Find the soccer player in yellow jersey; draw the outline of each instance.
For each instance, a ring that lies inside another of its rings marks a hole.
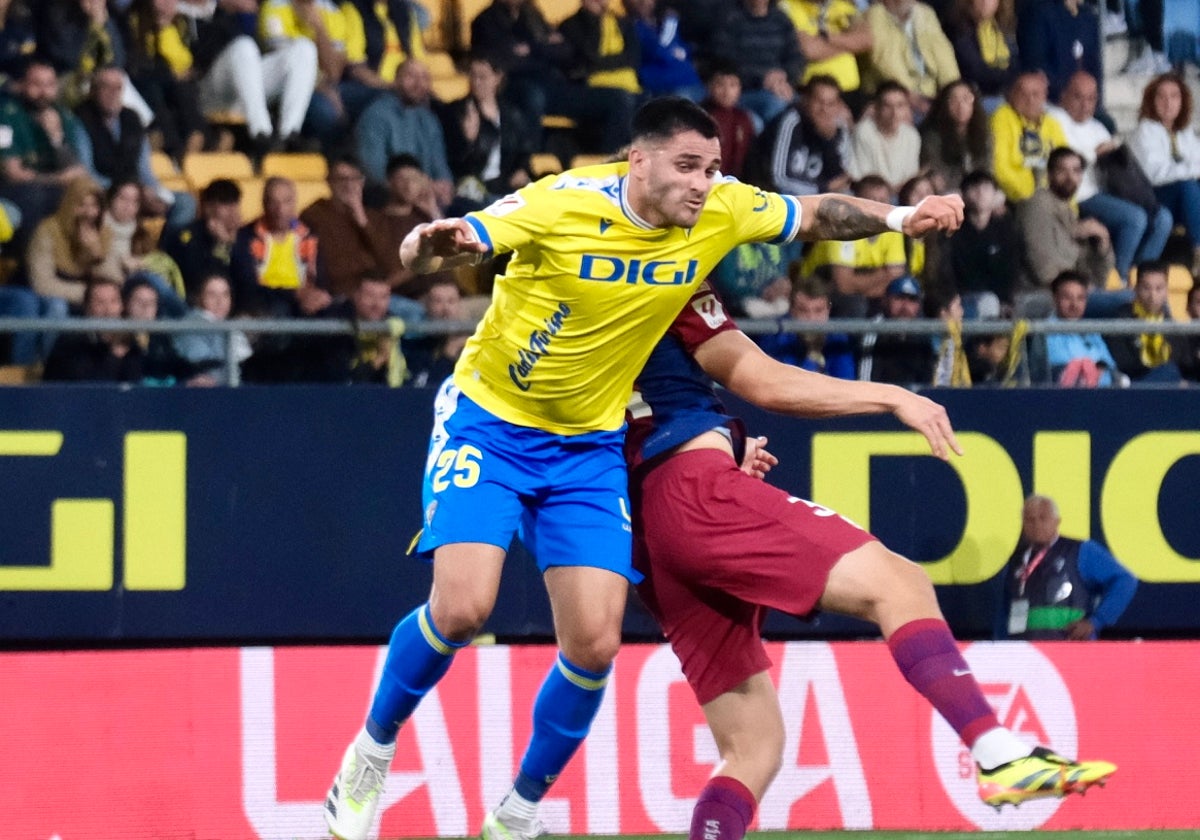
[[[466,218],[440,220],[415,228],[400,248],[406,266],[425,273],[512,251],[510,267],[497,280],[492,303],[438,396],[424,487],[424,530],[417,548],[434,556],[431,599],[397,624],[365,726],[347,750],[326,803],[326,820],[337,838],[361,840],[370,832],[400,726],[445,672],[454,654],[478,632],[495,604],[505,553],[515,533],[537,559],[550,597],[560,652],[535,700],[533,733],[512,790],[483,823],[485,840],[527,840],[540,833],[536,807],[582,741],[599,706],[619,643],[628,584],[642,578],[632,567],[627,476],[622,452],[624,407],[649,352],[697,287],[725,254],[743,241],[866,237],[892,228],[914,236],[957,229],[963,217],[958,196],[933,196],[910,209],[840,195],[782,196],[721,177],[717,127],[708,114],[687,100],[669,97],[648,101],[635,117],[627,162],[577,169],[541,180]]]

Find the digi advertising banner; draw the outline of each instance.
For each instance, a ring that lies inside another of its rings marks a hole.
[[[302,840],[323,837],[322,801],[346,745],[361,724],[385,651],[376,647],[245,648],[0,654],[0,742],[6,747],[0,782],[8,804],[3,833],[6,840]],[[789,642],[769,645],[788,733],[780,773],[759,809],[755,829],[1004,830],[1200,828],[1200,799],[1168,793],[1196,788],[1194,762],[1179,760],[1200,750],[1193,709],[1200,692],[1200,647],[1188,642],[974,643],[963,652],[1000,719],[1022,737],[1074,755],[1111,760],[1120,767],[1107,786],[1079,797],[1035,801],[998,813],[978,800],[970,755],[943,721],[900,676],[883,644],[874,642]],[[375,829],[385,838],[471,835],[508,788],[530,730],[530,711],[538,686],[556,653],[550,646],[468,647],[402,730]],[[669,648],[658,645],[625,646],[590,736],[541,807],[551,834],[686,833],[694,799],[716,762],[715,746]]]
[[[428,595],[429,566],[403,556],[421,518],[420,490],[432,412],[430,390],[284,386],[219,390],[46,386],[0,391],[0,648],[69,644],[372,643],[386,638],[396,620]],[[947,405],[966,454],[943,463],[929,455],[925,440],[890,417],[800,422],[729,402],[782,460],[769,479],[792,493],[828,505],[873,531],[890,547],[923,564],[936,584],[947,619],[962,638],[990,638],[1000,596],[1000,570],[1019,540],[1021,500],[1035,490],[1058,500],[1066,536],[1101,539],[1141,582],[1133,603],[1110,633],[1119,638],[1195,635],[1200,631],[1200,518],[1195,515],[1200,473],[1200,390],[1097,390],[934,390],[930,395]],[[553,623],[536,567],[519,550],[506,566],[500,601],[487,629],[508,641],[551,637]],[[786,638],[874,635],[873,629],[823,615],[814,626],[775,616],[767,631]],[[655,625],[633,604],[625,627],[628,638],[658,640]]]

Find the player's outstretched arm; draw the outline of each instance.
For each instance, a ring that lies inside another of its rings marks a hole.
[[[838,194],[820,194],[798,197],[802,208],[801,224],[799,238],[806,240],[851,240],[873,236],[888,230],[896,230],[913,237],[921,237],[934,231],[953,232],[959,228],[963,220],[963,201],[959,195],[937,195],[927,197],[913,207],[899,207],[866,199]]]
[[[729,330],[717,334],[696,348],[693,355],[708,375],[742,398],[764,409],[797,417],[816,418],[891,412],[902,422],[925,436],[934,455],[944,460],[952,453],[962,454],[944,406],[900,387],[883,383],[841,380],[782,363],[768,356],[741,331]]]
[[[470,225],[462,218],[450,218],[419,225],[410,232],[401,243],[400,254],[403,265],[416,273],[428,273],[475,263],[488,251],[487,246],[478,239]]]

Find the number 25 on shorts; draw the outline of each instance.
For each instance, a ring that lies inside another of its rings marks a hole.
[[[468,488],[474,486],[480,478],[480,462],[483,456],[481,451],[473,446],[465,445],[458,449],[451,449],[443,451],[437,460],[432,481],[433,491],[440,492],[447,489],[452,481],[457,488]]]

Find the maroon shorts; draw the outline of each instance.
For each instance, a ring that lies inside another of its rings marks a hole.
[[[813,612],[826,586],[829,571],[843,555],[873,540],[874,536],[830,510],[799,499],[738,469],[731,456],[718,450],[702,449],[677,454],[652,470],[634,489],[635,517],[635,567],[646,576],[637,592],[663,629],[699,702],[703,705],[771,665],[759,635],[767,607],[800,617]]]

